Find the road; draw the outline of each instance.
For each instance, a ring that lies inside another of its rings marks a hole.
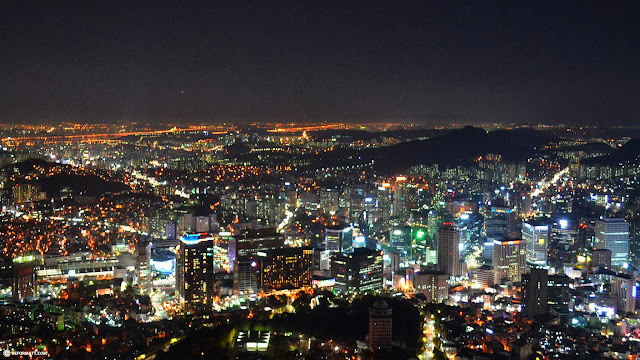
[[[433,358],[434,342],[433,342],[435,335],[435,321],[425,316],[425,320],[423,326],[424,341],[425,345],[425,350],[422,356],[422,360],[430,360]]]

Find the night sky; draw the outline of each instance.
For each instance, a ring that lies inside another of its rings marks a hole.
[[[164,122],[305,121],[401,121],[425,124],[552,123],[611,125],[640,125],[640,1],[502,1],[420,1],[358,2],[342,1],[242,2],[232,1],[201,2],[125,1],[78,2],[64,1],[3,1],[0,5],[0,123],[49,122]]]

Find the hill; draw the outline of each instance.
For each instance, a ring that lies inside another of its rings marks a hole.
[[[425,140],[410,141],[391,146],[364,150],[361,157],[374,160],[376,169],[384,173],[391,174],[402,172],[413,166],[438,164],[445,166],[452,166],[472,162],[480,156],[491,154],[501,155],[505,161],[523,161],[534,154],[541,147],[548,143],[557,139],[549,135],[532,130],[525,129],[511,130],[500,130],[488,132],[481,128],[467,126],[467,127]]]
[[[640,138],[635,138],[630,140],[621,147],[614,150],[611,154],[594,158],[587,159],[583,160],[583,164],[602,165],[613,165],[621,163],[628,163],[635,162],[640,155]]]

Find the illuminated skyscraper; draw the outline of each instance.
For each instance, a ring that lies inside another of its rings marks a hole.
[[[622,218],[606,218],[601,220],[596,221],[595,234],[595,238],[594,249],[607,249],[611,251],[611,266],[621,266],[628,261],[629,249],[629,224]]]
[[[495,279],[496,283],[506,280],[512,282],[517,282],[521,280],[521,275],[525,273],[526,269],[526,247],[524,241],[517,239],[513,240],[509,239],[498,239],[493,241],[493,264],[495,275]]]
[[[325,228],[325,241],[324,245],[326,250],[333,252],[347,251],[352,248],[353,238],[353,230],[351,226],[347,225],[337,225]]]
[[[14,277],[12,290],[13,298],[16,300],[22,301],[32,299],[36,294],[37,285],[35,267],[37,261],[35,255],[27,255],[25,256],[21,256],[14,258],[12,264]]]
[[[147,294],[151,288],[152,277],[151,270],[151,243],[145,239],[139,239],[136,245],[136,258],[135,279],[141,294]]]
[[[284,246],[284,236],[274,228],[265,228],[261,229],[246,229],[241,234],[235,235],[229,240],[229,262],[231,267],[231,271],[234,271],[237,256],[238,257],[243,257],[253,255],[260,251],[264,251],[277,248],[280,248]]]
[[[260,291],[261,263],[263,256],[256,255],[240,256],[236,260],[235,270],[233,274],[233,278],[234,294],[244,296],[256,294]]]
[[[312,275],[313,249],[308,246],[303,248],[283,248],[267,251],[266,254],[258,253],[258,256],[266,255],[261,258],[261,270],[260,275],[261,283],[261,287],[264,291],[288,289],[297,289],[311,285]]]
[[[548,245],[550,233],[550,226],[536,221],[523,222],[522,229],[522,239],[526,242],[527,257],[526,259],[529,263],[541,266],[547,264],[548,249]]]
[[[456,277],[461,275],[460,272],[460,251],[459,247],[460,241],[460,233],[458,228],[452,223],[444,223],[439,229],[436,235],[437,242],[438,264],[439,269],[446,274]]]
[[[629,275],[623,274],[617,274],[611,277],[611,292],[614,298],[617,311],[622,311],[626,313],[633,313],[636,308],[636,303],[637,291],[635,279]]]
[[[214,274],[214,266],[213,239],[209,234],[189,233],[185,233],[180,238],[179,250],[177,255],[176,280],[176,290],[181,304],[184,308],[193,309],[206,306],[211,305],[214,294],[214,288],[213,284]]]
[[[335,278],[336,282],[334,289],[339,293],[362,292],[369,292],[382,289],[383,283],[383,264],[381,252],[372,250],[367,248],[358,248],[349,253],[336,253],[331,256],[331,277]]]
[[[411,251],[412,240],[411,237],[411,227],[406,225],[399,225],[391,227],[389,239],[390,237],[391,248],[393,251],[401,254],[406,257],[410,257],[412,252]]]
[[[406,193],[407,178],[404,176],[398,176],[394,185],[393,213],[393,217],[402,218],[406,217],[408,213],[407,204],[407,191]]]
[[[509,207],[492,205],[489,208],[485,217],[485,233],[487,237],[494,238],[506,237],[510,238],[514,238],[518,236],[517,231],[517,213],[513,208]]]

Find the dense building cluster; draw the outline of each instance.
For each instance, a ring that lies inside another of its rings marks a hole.
[[[0,309],[11,325],[2,326],[4,345],[17,349],[45,349],[52,355],[79,357],[89,352],[126,357],[151,354],[150,349],[170,348],[197,328],[226,325],[229,314],[284,323],[288,316],[311,316],[316,309],[340,309],[367,300],[368,329],[356,345],[333,339],[311,339],[312,330],[298,330],[300,354],[344,352],[359,357],[400,348],[422,358],[443,356],[465,358],[572,358],[591,355],[635,357],[640,349],[636,318],[638,269],[640,258],[640,199],[637,158],[606,163],[606,158],[628,145],[624,138],[612,141],[574,132],[572,140],[550,136],[522,156],[484,151],[469,143],[470,156],[424,154],[424,161],[403,161],[416,155],[392,151],[405,144],[446,144],[466,138],[469,129],[412,131],[392,128],[354,133],[347,124],[291,128],[193,127],[168,131],[139,128],[125,129],[108,138],[111,128],[60,127],[60,137],[35,128],[21,136],[14,127],[6,130],[0,175],[0,246],[0,295],[5,301]],[[278,338],[274,329],[242,329],[233,351],[265,353]],[[394,317],[403,316],[395,301],[403,302],[420,312],[420,340],[410,344],[395,333]],[[115,350],[115,339],[127,335],[127,340]],[[37,334],[30,330],[35,323],[44,329]],[[141,330],[131,336],[132,321]],[[399,172],[393,162],[408,165]]]

